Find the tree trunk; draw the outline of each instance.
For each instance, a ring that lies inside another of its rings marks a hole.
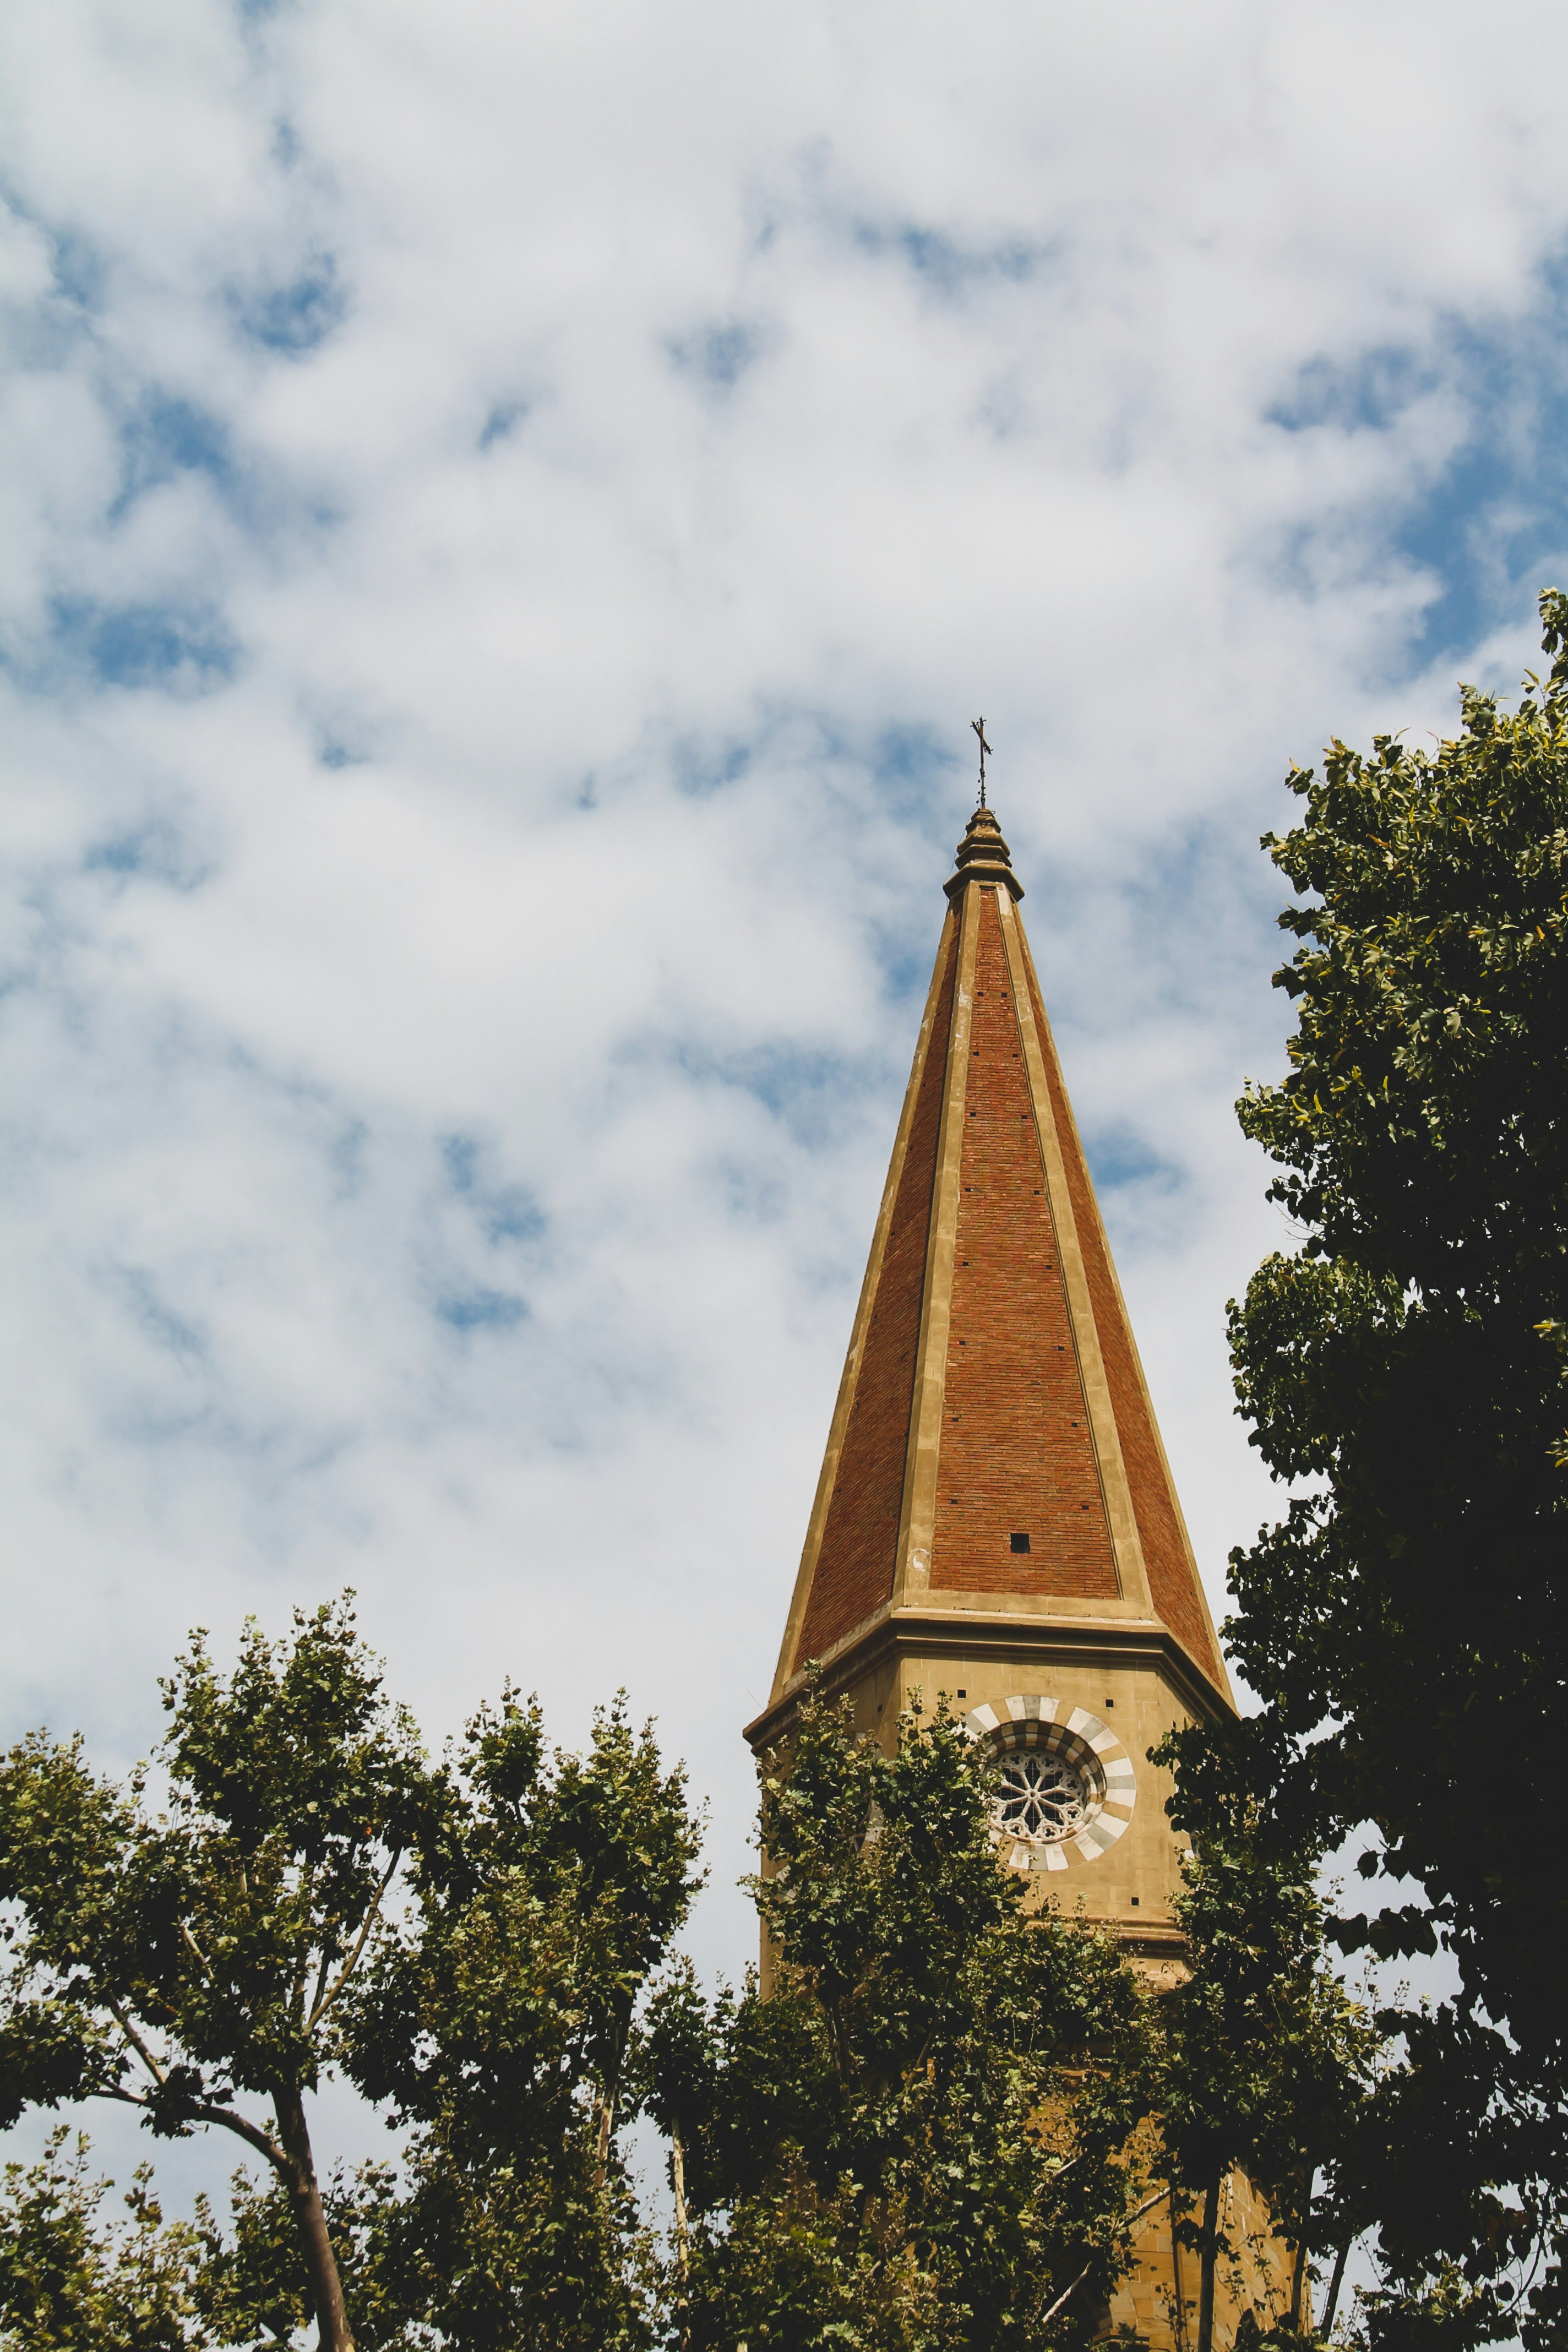
[[[1171,2192],[1171,2219],[1172,2272],[1174,2304],[1173,2330],[1178,2352],[1188,2352],[1188,2317],[1182,2273],[1183,2250],[1179,2227],[1185,2218],[1185,2205],[1173,2186]]]
[[[678,2341],[681,2352],[685,2352],[689,2340],[689,2232],[686,2196],[683,2145],[678,2131],[671,2131],[671,2169],[675,2212],[679,2285],[678,2305],[679,2328]]]
[[[317,2178],[301,2094],[292,2089],[275,2092],[274,2104],[280,2142],[290,2160],[293,2177],[288,2182],[295,2222],[317,2317],[319,2352],[354,2352],[353,2340],[346,2312],[339,2271],[328,2228]]]
[[[1338,2249],[1321,2333],[1323,2337],[1328,2336],[1333,2326],[1352,2241],[1347,2238]]]
[[[1205,2191],[1201,2253],[1199,2315],[1196,2352],[1212,2352],[1213,2342],[1219,2204],[1221,2180],[1217,2174]]]
[[[1308,2256],[1308,2228],[1311,2209],[1315,2168],[1308,2170],[1302,2208],[1299,2219],[1299,2236],[1293,2267],[1289,2312],[1289,2326],[1292,2333],[1300,2333]]]
[[[672,2170],[679,2271],[683,2290],[689,2273],[689,2223],[685,2190],[684,2156],[681,2139],[678,2132],[671,2135]]]
[[[606,2190],[609,2153],[618,2104],[619,2082],[629,2024],[629,2015],[621,2021],[611,2065],[603,2083],[599,2095],[595,2159],[595,2185],[599,2195],[604,2196]]]

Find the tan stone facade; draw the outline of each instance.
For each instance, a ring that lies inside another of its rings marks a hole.
[[[1176,2242],[1168,2200],[1150,2212],[1139,2235],[1137,2264],[1118,2288],[1100,2324],[1105,2337],[1132,2336],[1156,2352],[1192,2352],[1197,2337],[1199,2284],[1197,2255]],[[1219,2347],[1234,2346],[1242,2312],[1255,2312],[1263,2329],[1285,2315],[1289,2304],[1290,2267],[1287,2251],[1274,2235],[1268,2207],[1239,2173],[1233,2172],[1222,2186],[1219,2219],[1222,2231],[1236,2252],[1233,2263],[1220,2265],[1215,2280],[1215,2341]],[[1304,2299],[1303,2326],[1310,2327],[1310,2306]]]
[[[1146,1753],[1173,1725],[1229,1709],[1230,1691],[1142,1370],[1016,906],[1023,894],[994,814],[981,808],[961,844],[928,999],[769,1706],[746,1734],[759,1748],[783,1731],[814,1660],[852,1700],[858,1722],[891,1742],[901,1709],[941,1695],[997,1738],[1074,1743],[1095,1772],[1099,1811],[1080,1833],[1029,1854],[1031,1887],[1112,1927],[1153,1980],[1174,1980],[1183,1949],[1170,1905],[1180,1882],[1178,1843],[1163,1811],[1170,1783]],[[1103,2323],[1175,2352],[1189,2342],[1196,2263],[1173,2255],[1169,2208],[1152,2209],[1140,2238],[1140,2263]],[[1284,2254],[1258,2213],[1260,2257],[1270,2284],[1281,2277]],[[1236,2305],[1221,2295],[1215,2340],[1223,2352],[1235,2336]]]

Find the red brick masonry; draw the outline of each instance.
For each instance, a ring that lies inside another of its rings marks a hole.
[[[1148,1402],[1084,1153],[1032,969],[1030,992],[1090,1297],[1155,1612],[1203,1668],[1218,1679],[1219,1669]]]
[[[951,1324],[931,1577],[933,1587],[989,1592],[1115,1598],[1118,1583],[1046,1184],[994,891],[985,890],[981,901]],[[1009,1549],[1013,1531],[1029,1534],[1028,1556]]]
[[[1097,1600],[1117,1596],[1117,1578],[994,887],[972,886],[966,919],[978,919],[972,1021],[963,1079],[960,1186],[930,1579],[935,1591]],[[952,1043],[960,926],[949,921],[940,956],[936,1005],[838,1464],[793,1666],[822,1654],[891,1599],[907,1466],[944,1093]],[[1201,1666],[1223,1685],[1070,1105],[1031,968],[1027,983],[1089,1292],[1155,1612]],[[1027,1553],[1012,1549],[1014,1534],[1028,1536]]]
[[[835,1642],[890,1598],[894,1577],[956,971],[956,925],[947,925],[946,962],[838,1468],[796,1654],[799,1664],[824,1654]]]

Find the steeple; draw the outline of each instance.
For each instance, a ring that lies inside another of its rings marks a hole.
[[[998,1862],[1107,1925],[1156,1984],[1179,1979],[1184,1946],[1171,1902],[1180,1884],[1179,1840],[1163,1808],[1172,1785],[1149,1752],[1176,1722],[1228,1711],[1231,1696],[1017,909],[1024,894],[995,814],[981,799],[959,846],[936,961],[769,1705],[746,1733],[760,1751],[784,1739],[814,1661],[867,1732],[892,1746],[900,1709],[942,1694],[995,1757]],[[1142,2220],[1131,2269],[1105,2308],[1103,2334],[1128,2333],[1156,2352],[1180,2352],[1194,2287],[1166,2207]],[[1272,2225],[1247,2183],[1234,2174],[1225,2189],[1238,2244]],[[1232,2341],[1236,2314],[1227,2307],[1215,2344]]]
[[[1229,1690],[1016,907],[1024,893],[994,810],[981,805],[970,818],[946,891],[950,902],[772,1696],[776,1708],[815,1659],[831,1665],[911,1613],[1055,1628],[1079,1644],[1161,1654],[1192,1709],[1229,1706]]]

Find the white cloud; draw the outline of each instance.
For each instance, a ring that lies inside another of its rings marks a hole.
[[[244,13],[208,0],[15,0],[1,35],[13,216],[0,278],[17,331],[4,410],[0,627],[9,668],[6,1479],[14,1595],[6,1719],[87,1723],[106,1755],[132,1755],[156,1732],[153,1675],[196,1617],[219,1633],[353,1582],[396,1680],[438,1734],[506,1672],[541,1688],[563,1737],[624,1680],[715,1799],[715,1878],[703,1948],[739,1966],[752,1935],[733,1880],[751,1796],[737,1727],[765,1693],[966,793],[967,718],[986,709],[997,788],[1082,1118],[1102,1140],[1124,1275],[1197,1536],[1214,1574],[1268,1505],[1229,1408],[1220,1308],[1279,1231],[1228,1110],[1242,1076],[1278,1061],[1269,875],[1254,851],[1288,759],[1375,724],[1444,724],[1456,667],[1506,677],[1527,652],[1538,568],[1565,545],[1552,441],[1568,171],[1557,110],[1568,28],[1540,8],[1387,7],[1113,5],[509,7],[331,0]]]

